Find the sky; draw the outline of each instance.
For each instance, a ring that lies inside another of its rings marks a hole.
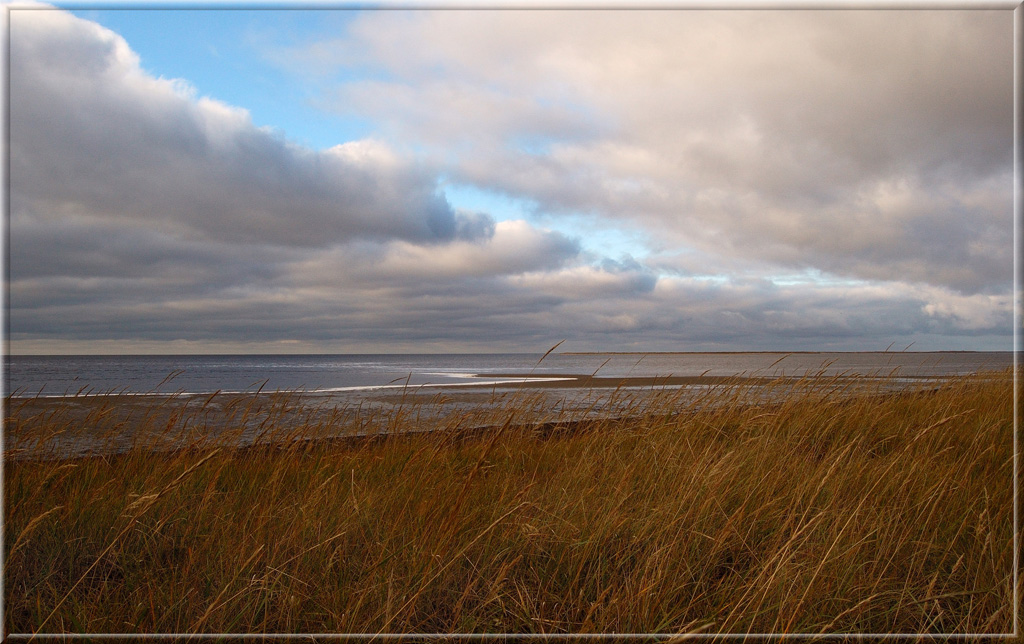
[[[308,9],[60,8],[9,4],[8,353],[273,353],[544,352],[559,341],[569,351],[832,350],[1011,350],[1013,341],[1013,13],[1011,9],[853,10],[566,10]]]

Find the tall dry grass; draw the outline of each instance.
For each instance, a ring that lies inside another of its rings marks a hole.
[[[29,447],[4,463],[4,629],[6,633],[662,633],[995,633],[1013,630],[1012,380],[1008,373],[955,379],[934,390],[894,394],[851,392],[847,381],[818,378],[782,385],[768,400],[736,384],[686,401],[671,392],[616,392],[631,405],[623,418],[595,419],[581,413],[539,423],[536,414],[540,399],[524,395],[488,412],[492,430],[473,430],[480,419],[454,413],[430,434],[398,434],[418,411],[400,406],[383,437],[342,441],[276,440],[246,450],[232,447],[237,435],[222,431],[222,444],[155,454],[141,441],[121,455],[67,460],[32,460]],[[340,412],[320,426],[297,431],[286,399],[261,427],[299,437],[361,420]],[[9,401],[8,432],[30,447],[27,432],[67,431],[59,412],[18,422],[15,401]],[[166,417],[154,413],[151,434],[167,432]],[[293,425],[274,427],[285,416]]]

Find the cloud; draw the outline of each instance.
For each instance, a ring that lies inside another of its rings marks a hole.
[[[179,238],[319,247],[356,238],[403,239],[419,242],[444,242],[455,238],[456,216],[438,188],[434,172],[393,155],[382,142],[351,142],[321,152],[300,148],[271,132],[253,126],[247,112],[206,97],[198,98],[183,81],[152,78],[140,69],[138,58],[119,36],[95,24],[59,11],[13,12],[11,46],[11,137],[12,223],[16,226],[25,220],[106,222],[147,227]]]
[[[578,241],[519,222],[497,222],[487,213],[454,212],[440,191],[438,173],[376,140],[351,141],[320,152],[302,148],[273,133],[253,126],[246,111],[196,94],[184,81],[155,78],[140,69],[138,58],[119,35],[60,10],[12,12],[11,65],[11,329],[15,340],[70,335],[90,342],[121,335],[168,341],[185,338],[265,340],[276,335],[324,336],[301,322],[344,313],[347,307],[330,306],[317,314],[321,296],[347,298],[353,308],[373,309],[374,289],[390,280],[411,285],[425,276],[434,282],[543,269],[572,261],[579,252]],[[324,283],[347,285],[324,294],[317,290]]]
[[[289,278],[297,283],[320,285],[352,284],[365,288],[398,288],[408,292],[415,291],[429,284],[440,285],[454,284],[457,289],[471,279],[547,271],[573,262],[580,252],[578,242],[556,232],[539,230],[522,221],[486,222],[493,233],[483,240],[479,236],[460,239],[441,247],[421,245],[400,241],[386,244],[370,243],[340,247],[324,252],[308,254],[290,267]]]
[[[1012,23],[1009,11],[552,11],[373,12],[362,14],[342,37],[277,55],[330,70],[344,69],[373,77],[372,81],[322,86],[322,103],[346,114],[374,114],[383,136],[425,148],[459,181],[535,202],[539,214],[591,213],[651,230],[668,252],[687,247],[730,257],[744,256],[791,268],[812,267],[853,277],[920,282],[974,294],[1008,289],[1012,193]]]
[[[344,87],[325,86],[321,101],[379,124],[374,137],[313,151],[252,123],[245,109],[197,95],[186,81],[153,77],[120,35],[58,10],[11,11],[10,332],[17,351],[540,351],[565,338],[574,349],[881,349],[894,340],[919,340],[916,348],[1006,348],[1010,323],[1010,227],[1002,49],[976,45],[1001,40],[1004,25],[991,14],[896,14],[895,29],[870,14],[691,12],[368,12],[355,19],[344,39],[279,54],[330,77],[340,64],[374,72]],[[643,231],[649,253],[606,257],[588,247],[588,228],[570,234],[559,217],[592,220]],[[536,205],[521,218],[498,221],[493,213],[453,209],[439,186],[465,183]]]

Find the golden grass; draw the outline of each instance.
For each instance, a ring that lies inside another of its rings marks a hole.
[[[453,413],[428,433],[332,442],[282,439],[280,431],[302,437],[362,421],[353,413],[296,414],[287,395],[249,411],[275,446],[233,449],[237,433],[222,431],[220,443],[160,454],[138,446],[121,455],[70,460],[32,460],[32,444],[45,457],[50,434],[70,431],[59,409],[27,419],[18,416],[18,401],[8,400],[7,440],[23,446],[4,466],[4,600],[6,633],[801,633],[1004,633],[1013,630],[1012,378],[1007,373],[956,379],[933,390],[899,394],[843,393],[843,382],[818,378],[780,388],[771,402],[753,402],[743,386],[727,387],[686,403],[670,392],[627,393],[630,413],[621,418],[595,419],[572,413],[554,422],[537,423],[538,399],[522,394],[487,412],[490,431],[473,431],[482,419]],[[187,413],[170,411],[134,419],[151,423],[140,435],[188,435]],[[384,427],[392,432],[414,426],[416,411],[408,406],[392,413]],[[86,421],[117,417],[97,404]]]

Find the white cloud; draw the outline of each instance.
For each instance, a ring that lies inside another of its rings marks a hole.
[[[493,233],[483,239],[458,239],[442,246],[420,245],[403,241],[339,246],[317,253],[308,253],[289,268],[290,278],[296,282],[327,286],[340,284],[357,285],[368,288],[390,285],[407,289],[416,289],[426,284],[445,284],[479,278],[512,276],[535,271],[544,272],[572,262],[580,252],[577,242],[558,233],[536,229],[523,221],[504,221],[493,224]]]
[[[381,124],[375,136],[317,152],[254,126],[245,108],[198,95],[187,82],[149,76],[123,38],[95,24],[56,10],[11,13],[11,347],[131,347],[338,350],[537,350],[569,338],[577,348],[882,348],[891,341],[926,335],[936,347],[1002,348],[1010,325],[1007,156],[1002,48],[1003,24],[986,12],[951,21],[945,14],[900,14],[893,28],[871,14],[647,12],[370,12],[357,19],[347,38],[289,54],[321,65],[361,65],[381,73],[373,80],[323,91],[322,101],[346,98],[346,109]],[[442,177],[538,204],[528,220],[497,221],[490,213],[456,211],[441,194]],[[647,256],[604,258],[587,247],[588,228],[574,235],[543,221],[592,221],[580,211],[605,218],[604,230],[639,230]],[[786,283],[781,274],[810,276]]]
[[[378,142],[355,143],[322,153],[300,148],[271,133],[254,127],[246,111],[206,97],[197,98],[182,82],[151,78],[139,68],[139,61],[119,35],[60,11],[14,12],[11,17],[11,163],[13,219],[88,220],[141,224],[184,238],[316,247],[360,237],[438,242],[453,239],[456,223],[454,213],[438,190],[435,174],[413,162],[398,160]]]
[[[1012,28],[1010,11],[477,11],[371,12],[361,15],[346,35],[288,53],[288,60],[314,60],[323,69],[356,69],[378,80],[323,88],[322,101],[345,113],[374,116],[383,135],[427,151],[458,180],[536,202],[542,214],[588,212],[649,229],[667,252],[687,247],[728,256],[742,255],[788,267],[812,266],[857,278],[919,281],[971,293],[1007,289],[1011,195]]]

